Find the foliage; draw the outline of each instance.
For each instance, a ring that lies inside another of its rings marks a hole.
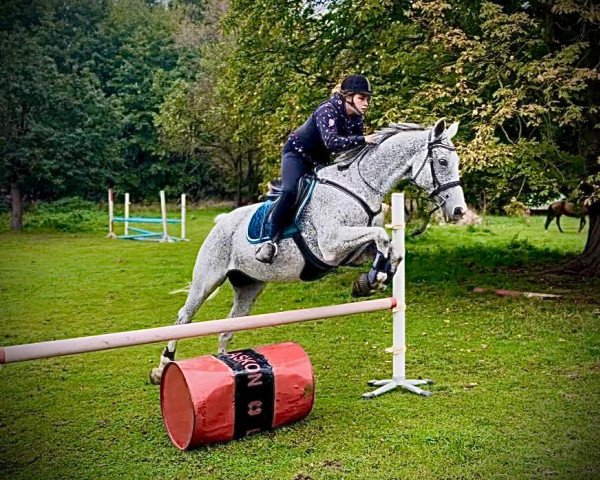
[[[118,134],[116,105],[102,94],[95,76],[86,65],[66,61],[64,51],[58,48],[69,34],[77,52],[82,39],[78,34],[72,35],[73,25],[68,23],[72,16],[82,15],[86,8],[100,16],[99,10],[82,2],[76,12],[67,11],[49,3],[39,9],[37,23],[24,28],[25,20],[15,22],[10,31],[0,30],[0,49],[3,53],[0,62],[0,147],[1,151],[0,176],[3,188],[16,183],[23,193],[33,197],[53,198],[67,194],[90,195],[118,163],[120,149]]]
[[[194,81],[178,81],[164,102],[155,120],[160,132],[163,148],[188,156],[203,156],[212,160],[210,168],[219,173],[217,177],[222,185],[235,192],[237,204],[242,204],[242,195],[253,202],[258,196],[257,185],[259,181],[260,168],[257,156],[258,151],[254,144],[254,124],[241,129],[237,120],[244,107],[236,102],[227,61],[233,51],[234,37],[223,34],[219,25],[224,6],[222,1],[207,3],[204,25],[198,26],[191,22],[183,24],[178,39],[180,44],[192,44],[201,52]]]
[[[450,4],[439,1],[421,1],[414,4],[416,21],[420,22],[428,33],[428,41],[418,47],[440,57],[437,77],[416,90],[411,100],[415,107],[438,114],[445,112],[459,118],[466,129],[460,151],[465,173],[489,179],[493,184],[491,197],[504,202],[512,195],[537,204],[550,199],[560,192],[567,194],[576,187],[582,176],[592,173],[594,161],[591,149],[596,148],[580,134],[597,128],[589,121],[598,115],[598,110],[589,93],[594,81],[599,80],[597,68],[590,57],[591,46],[585,34],[569,37],[554,32],[554,23],[572,20],[560,6],[552,7],[543,2],[517,7],[510,13],[496,3],[482,2],[479,15],[479,27],[470,29],[453,12]],[[588,20],[584,11],[575,19],[585,26]],[[597,29],[591,22],[587,26]]]
[[[511,197],[511,202],[503,207],[504,211],[510,216],[518,216],[522,217],[526,215],[527,207],[523,202],[518,201],[515,197]]]
[[[593,135],[598,109],[590,90],[599,77],[590,41],[598,31],[592,8],[571,2],[512,4],[506,7],[490,2],[445,2],[440,0],[411,2],[281,2],[274,0],[232,2],[225,24],[236,37],[236,50],[230,62],[238,102],[246,107],[239,120],[239,131],[258,122],[258,137],[271,173],[277,170],[279,153],[288,131],[301,123],[343,75],[356,71],[370,76],[377,92],[369,117],[372,129],[393,121],[415,121],[427,124],[444,115],[461,120],[460,152],[464,161],[464,176],[470,202],[477,203],[480,192],[486,192],[487,201],[497,208],[514,196],[537,204],[574,189],[583,175],[589,175],[595,168]],[[580,33],[556,27],[566,21],[578,23],[587,29]]]
[[[27,212],[26,230],[33,231],[83,232],[88,232],[97,231],[105,226],[107,218],[103,208],[101,211],[95,203],[76,197],[66,197],[54,202],[42,202],[37,204]]]
[[[40,214],[55,213],[67,213],[76,210],[99,210],[98,205],[93,202],[77,197],[66,197],[53,202],[43,202],[36,204],[33,210]]]
[[[104,195],[106,187],[112,185],[121,191],[129,191],[138,198],[153,197],[159,189],[188,192],[192,196],[221,195],[223,190],[204,157],[190,159],[159,148],[154,117],[176,80],[190,80],[199,54],[192,47],[184,48],[177,44],[176,37],[183,21],[202,21],[197,7],[181,4],[167,9],[142,0],[120,0],[116,2],[66,1],[52,0],[48,2],[5,1],[0,8],[0,48],[3,53],[0,63],[0,147],[3,153],[0,168],[4,192],[12,183],[20,188],[20,196],[29,200],[57,198],[64,195],[80,195],[96,199]]]
[[[103,87],[106,94],[117,101],[123,114],[120,120],[121,133],[125,146],[123,171],[116,172],[111,182],[119,191],[128,191],[138,197],[154,196],[158,190],[170,187],[173,183],[181,185],[177,178],[186,169],[180,167],[178,157],[157,154],[158,146],[158,137],[154,123],[154,117],[174,81],[182,75],[178,63],[179,57],[173,38],[182,15],[164,8],[150,7],[141,0],[121,0],[112,7],[105,28],[104,47],[108,53],[100,65],[100,74],[104,80]]]

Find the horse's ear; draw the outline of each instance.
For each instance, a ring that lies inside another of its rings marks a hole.
[[[431,141],[436,141],[440,139],[444,133],[446,128],[445,125],[445,119],[441,117],[435,124],[432,130],[431,137]]]
[[[448,128],[447,135],[448,139],[452,139],[456,134],[458,130],[459,122],[455,122]]]

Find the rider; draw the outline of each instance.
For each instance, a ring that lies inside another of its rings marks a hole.
[[[368,107],[372,93],[371,84],[364,75],[349,75],[342,81],[340,91],[334,93],[331,98],[320,105],[302,126],[290,134],[283,148],[281,171],[282,185],[282,193],[271,214],[272,227],[270,240],[262,244],[257,251],[255,257],[259,262],[271,264],[278,251],[277,243],[280,239],[284,227],[289,223],[291,211],[296,199],[299,179],[318,165],[325,165],[330,162],[331,154],[374,142],[374,135],[363,135],[363,117]]]

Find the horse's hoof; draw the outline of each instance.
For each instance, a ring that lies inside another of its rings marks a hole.
[[[363,273],[358,278],[353,284],[352,289],[351,295],[356,298],[359,297],[364,297],[372,295],[372,291],[367,274]]]
[[[162,376],[163,368],[165,367],[157,367],[151,370],[149,377],[150,383],[154,385],[160,385]]]

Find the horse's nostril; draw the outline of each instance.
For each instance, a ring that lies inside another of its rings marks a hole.
[[[453,212],[455,217],[462,217],[464,214],[465,213],[461,207],[455,207]]]

